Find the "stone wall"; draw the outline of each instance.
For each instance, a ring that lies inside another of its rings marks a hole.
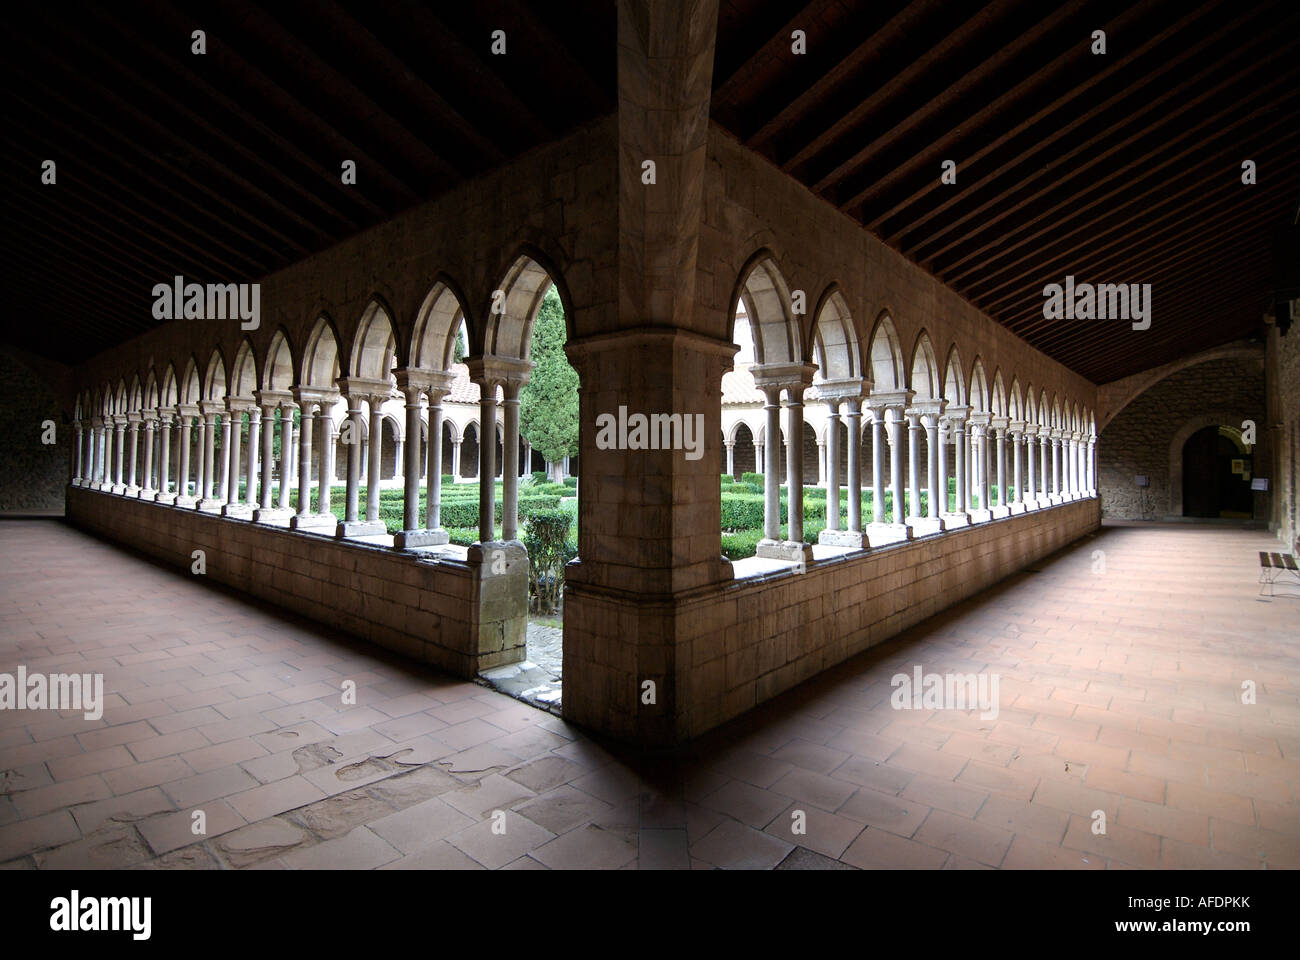
[[[61,409],[71,371],[62,365],[8,346],[0,346],[0,434],[5,440],[5,454],[0,459],[0,514],[62,514],[64,510],[64,491],[69,477],[70,457],[75,449],[75,431],[71,421],[73,411]],[[42,443],[43,423],[48,420],[54,420],[56,443]]]
[[[805,569],[738,581],[658,605],[653,617],[629,618],[618,597],[580,588],[567,593],[564,650],[565,717],[619,736],[670,743],[688,740],[968,597],[1099,528],[1099,501],[1087,499],[952,531],[945,534],[812,563]],[[654,705],[628,697],[627,691],[643,692],[646,680],[656,683]],[[599,638],[612,633],[627,641],[614,647]],[[638,703],[638,715],[619,708],[630,701]],[[676,636],[676,644],[653,641]],[[660,651],[658,663],[648,651]],[[639,628],[649,636],[629,634]]]
[[[1155,519],[1182,514],[1181,455],[1187,432],[1216,422],[1239,427],[1245,418],[1256,420],[1258,444],[1254,456],[1257,474],[1268,470],[1271,443],[1266,422],[1264,372],[1261,358],[1212,360],[1180,371],[1155,384],[1124,407],[1102,431],[1097,444],[1098,486],[1104,517],[1119,519]],[[1256,494],[1255,517],[1268,517],[1267,494]],[[1134,478],[1140,475],[1149,476],[1149,487],[1137,488]]]
[[[523,659],[526,627],[527,560],[520,544],[488,544],[486,550],[472,547],[467,561],[427,558],[416,554],[199,512],[71,486],[67,488],[68,518],[74,525],[151,556],[187,574],[194,574],[194,551],[202,549],[205,577],[465,678],[473,678],[479,671]]]

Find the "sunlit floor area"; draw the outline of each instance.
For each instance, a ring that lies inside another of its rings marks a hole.
[[[50,519],[0,522],[0,672],[103,674],[103,717],[45,710],[0,709],[0,865],[10,868],[639,868],[1268,868],[1300,866],[1300,598],[1260,598],[1258,553],[1276,543],[1267,532],[1197,524],[1112,526],[986,592],[813,680],[680,751],[649,757],[593,741],[560,718],[480,685],[440,675],[362,642],[247,601],[196,576],[180,575]],[[997,677],[997,710],[898,709],[891,679],[921,672]]]

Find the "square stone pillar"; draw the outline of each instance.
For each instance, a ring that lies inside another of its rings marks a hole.
[[[641,328],[570,341],[565,348],[580,377],[580,455],[582,467],[578,558],[565,569],[564,717],[625,739],[648,743],[673,743],[683,738],[691,720],[686,714],[693,667],[679,652],[700,626],[682,621],[677,599],[732,578],[731,565],[720,551],[721,379],[737,349],[734,344],[671,328]],[[617,437],[620,408],[624,417],[679,414],[684,448],[633,448],[631,431]]]

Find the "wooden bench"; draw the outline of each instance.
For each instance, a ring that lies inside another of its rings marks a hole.
[[[1260,595],[1264,596],[1264,585],[1268,586],[1268,597],[1274,596],[1273,586],[1280,576],[1287,576],[1295,579],[1296,583],[1300,585],[1300,568],[1294,554],[1288,554],[1260,551],[1259,555],[1261,570],[1260,578],[1261,588]]]

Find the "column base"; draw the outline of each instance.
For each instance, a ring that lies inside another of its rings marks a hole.
[[[176,501],[177,494],[170,492],[157,492],[153,497],[153,501],[156,503],[170,505]]]
[[[357,537],[385,535],[387,531],[386,525],[381,521],[370,521],[349,521],[337,522],[334,535],[338,539]],[[294,524],[291,520],[291,529]]]
[[[146,501],[153,501],[156,495],[157,491],[150,488],[139,488],[136,494],[138,499]]]
[[[969,515],[965,513],[949,513],[945,512],[942,517],[946,529],[951,530],[957,528],[968,526],[972,523]]]
[[[253,508],[245,504],[228,504],[221,509],[221,516],[239,518],[237,519],[251,520],[253,513]]]
[[[440,528],[435,530],[421,529],[399,531],[394,536],[394,547],[400,549],[409,549],[444,545],[449,543],[449,533],[444,529]]]
[[[225,505],[225,501],[217,498],[204,498],[196,502],[196,509],[201,512],[219,514]]]
[[[889,523],[873,523],[868,525],[865,531],[874,547],[889,543],[907,541],[913,538],[912,528],[905,524]]]
[[[990,521],[993,517],[991,509],[971,509],[969,515],[971,524],[986,522]]]
[[[836,530],[823,529],[819,535],[818,543],[822,545],[855,549],[865,549],[869,547],[868,537],[860,531]]]
[[[1027,506],[1022,502],[1012,502],[1009,506],[1011,515],[1018,515],[1027,512]]]
[[[770,540],[765,539],[759,541],[756,547],[756,556],[768,559],[783,560],[796,563],[807,563],[813,560],[811,545],[802,542]]]
[[[133,485],[128,485],[123,492],[126,497],[138,499],[140,497],[141,489],[140,487]]]
[[[925,536],[941,533],[946,529],[944,521],[940,518],[920,517],[907,517],[907,525],[912,528],[914,537]]]
[[[174,506],[184,509],[194,509],[198,501],[194,497],[187,495],[176,495],[173,502]]]
[[[1010,516],[1011,510],[1009,505],[994,505],[990,511],[993,519],[1002,519]]]
[[[1052,494],[1048,496],[1048,504],[1053,506],[1056,505],[1060,505],[1063,501],[1063,496],[1056,494]]]
[[[275,507],[259,508],[253,512],[253,522],[283,524],[295,515],[291,509]]]
[[[110,492],[116,495],[123,495],[126,489],[125,485],[121,484],[113,484],[108,488]]]
[[[332,533],[338,525],[338,519],[332,514],[295,514],[289,517],[289,529],[316,532]]]

